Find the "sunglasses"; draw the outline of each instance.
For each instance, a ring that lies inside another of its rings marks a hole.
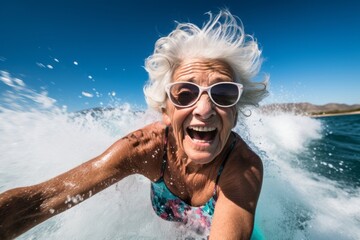
[[[173,82],[175,83],[170,83],[165,86],[165,90],[171,102],[176,106],[182,108],[193,106],[199,99],[203,92],[207,92],[208,95],[214,104],[219,107],[231,107],[235,105],[239,100],[243,90],[243,85],[238,83],[230,82],[219,82],[207,87],[203,87],[191,82]]]

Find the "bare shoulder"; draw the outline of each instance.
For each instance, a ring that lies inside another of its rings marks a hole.
[[[224,174],[228,177],[233,175],[237,176],[241,173],[250,172],[262,176],[263,170],[263,166],[261,158],[254,152],[251,148],[239,135],[235,133],[235,145],[230,154],[224,170],[226,174]]]
[[[235,146],[230,155],[220,179],[219,184],[221,193],[228,199],[250,212],[255,212],[256,205],[261,190],[263,175],[263,166],[262,161],[258,155],[251,149],[241,137],[236,134],[237,141]]]
[[[217,239],[221,238],[232,239],[249,239],[254,225],[254,219],[256,208],[262,185],[263,171],[263,166],[260,158],[246,143],[240,136],[236,135],[236,144],[230,154],[219,180],[218,187],[218,198],[216,205],[214,217],[211,230],[211,238]]]
[[[234,164],[234,166],[237,166],[245,171],[249,171],[254,173],[255,174],[260,174],[262,177],[263,171],[263,164],[261,159],[240,136],[236,134],[237,141],[232,154],[231,155],[232,160],[230,164]]]
[[[160,165],[162,157],[165,135],[165,125],[160,122],[155,122],[128,134],[116,142],[106,151],[102,154],[110,153],[116,155],[115,159],[122,159],[121,163],[125,170],[132,174],[137,173],[142,174],[150,179],[154,179],[158,169],[160,169]]]
[[[165,125],[160,122],[155,122],[129,133],[117,141],[104,152],[105,154],[110,151],[115,151],[122,146],[127,145],[126,151],[127,149],[131,155],[135,151],[144,150],[147,148],[151,148],[151,146],[155,146],[159,144],[163,140],[160,140],[164,137]]]
[[[159,122],[155,122],[150,124],[129,133],[117,141],[113,146],[114,146],[123,140],[125,140],[130,143],[135,147],[136,147],[142,143],[147,143],[151,139],[156,141],[157,138],[162,136],[163,135],[165,130],[165,126],[163,123]]]

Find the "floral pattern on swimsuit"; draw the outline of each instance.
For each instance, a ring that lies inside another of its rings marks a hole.
[[[214,213],[214,210],[216,201],[213,196],[205,205],[198,207],[194,207],[188,204],[178,197],[176,196],[169,190],[164,181],[162,177],[156,182],[151,184],[151,195],[152,205],[154,210],[158,216],[165,220],[169,221],[180,222],[191,228],[193,230],[200,234],[208,233],[210,229],[212,217]]]

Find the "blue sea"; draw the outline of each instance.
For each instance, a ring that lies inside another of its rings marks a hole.
[[[350,115],[315,118],[280,112],[265,114],[253,109],[250,117],[241,116],[234,131],[238,132],[261,157],[264,163],[265,173],[263,186],[256,215],[256,232],[263,239],[360,239],[360,115]],[[129,132],[161,118],[158,114],[149,110],[139,110],[129,104],[122,103],[109,110],[78,113],[70,112],[55,105],[55,101],[45,94],[18,86],[1,95],[0,106],[0,192],[16,187],[35,184],[55,176],[76,166],[100,154],[115,141]],[[69,210],[48,220],[19,237],[19,239],[202,239],[205,237],[189,231],[186,227],[162,220],[153,213],[150,203],[150,182],[141,176],[135,175],[127,178]]]

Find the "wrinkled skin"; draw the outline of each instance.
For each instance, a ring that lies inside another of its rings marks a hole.
[[[221,108],[212,103],[207,93],[204,92],[196,104],[187,108],[177,108],[167,99],[166,109],[163,113],[163,118],[165,123],[172,126],[177,145],[180,146],[178,155],[187,158],[187,164],[196,165],[201,165],[211,162],[222,151],[226,144],[235,121],[236,117],[236,106],[228,108]],[[220,61],[212,60],[194,60],[184,61],[175,71],[173,75],[173,82],[188,81],[195,83],[201,86],[209,86],[215,83],[227,81],[232,82],[232,72],[228,65]],[[217,132],[215,138],[211,141],[197,141],[191,138],[187,131],[188,127],[208,127],[215,128]]]

